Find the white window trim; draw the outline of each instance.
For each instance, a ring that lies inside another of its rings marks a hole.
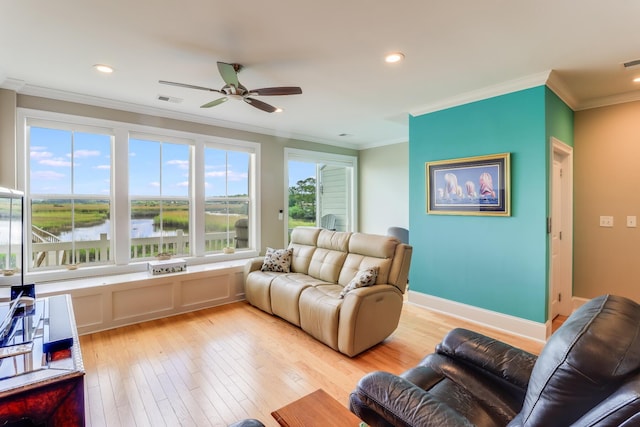
[[[288,243],[288,220],[289,216],[288,212],[289,184],[289,161],[295,161],[321,163],[338,166],[351,167],[353,171],[351,178],[351,199],[352,205],[350,210],[351,214],[349,220],[350,224],[353,224],[352,231],[358,231],[358,224],[357,220],[358,216],[358,156],[345,155],[292,148],[285,147],[284,152],[284,226],[284,241]]]
[[[130,218],[128,162],[128,140],[130,136],[148,138],[153,135],[167,142],[188,142],[192,147],[191,152],[192,168],[190,194],[193,201],[192,218],[194,222],[194,231],[204,226],[204,162],[203,155],[205,146],[223,149],[252,153],[249,171],[249,190],[252,197],[249,214],[253,222],[250,228],[250,239],[256,249],[232,254],[204,254],[204,239],[195,232],[190,234],[193,255],[186,258],[188,265],[196,265],[221,262],[258,256],[260,245],[260,202],[259,185],[256,181],[260,174],[260,144],[252,142],[130,123],[23,108],[17,108],[16,154],[17,166],[17,187],[23,191],[28,188],[27,164],[29,157],[27,142],[27,122],[32,126],[46,125],[56,121],[62,129],[67,124],[77,130],[88,129],[104,129],[106,133],[113,135],[112,167],[111,181],[114,206],[112,210],[117,217]],[[128,239],[117,238],[113,247],[115,264],[90,266],[73,271],[63,270],[25,271],[25,281],[42,283],[52,281],[74,279],[85,277],[112,275],[145,271],[147,267],[147,261],[129,261],[130,244]],[[113,236],[129,236],[129,221],[114,222]],[[25,208],[24,235],[30,236],[31,219]],[[113,191],[115,187],[128,190]]]

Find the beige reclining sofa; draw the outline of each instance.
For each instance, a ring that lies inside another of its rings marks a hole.
[[[245,294],[248,302],[265,312],[276,315],[299,327],[318,340],[348,356],[353,356],[381,342],[395,330],[399,322],[411,259],[412,247],[402,243],[394,237],[359,233],[340,232],[310,227],[299,227],[292,230],[290,248],[291,259],[289,272],[263,271],[263,257],[250,260],[245,267]],[[341,295],[344,288],[351,289],[361,276],[362,271],[378,271],[374,284],[353,289]]]

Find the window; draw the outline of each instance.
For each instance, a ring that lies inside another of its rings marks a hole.
[[[205,248],[207,252],[222,250],[231,251],[238,249],[245,249],[250,246],[248,225],[250,208],[249,183],[250,157],[249,153],[229,151],[222,149],[206,147],[205,152],[205,232],[207,236]],[[219,245],[222,241],[224,246]]]
[[[32,269],[63,265],[72,268],[80,263],[87,264],[106,263],[111,261],[110,240],[111,235],[110,222],[111,191],[110,176],[112,135],[98,129],[81,130],[39,126],[30,126],[29,131],[29,185],[28,189],[32,229],[31,240],[30,264]]]
[[[285,149],[285,157],[287,168],[288,184],[287,201],[288,231],[296,226],[307,225],[318,226],[339,231],[356,231],[355,187],[357,161],[356,157],[291,149]]]
[[[189,190],[190,164],[189,145],[130,137],[129,142],[129,172],[131,259],[146,258],[160,255],[189,255],[190,215]]]
[[[257,255],[256,205],[259,198],[255,183],[259,144],[165,129],[30,110],[19,109],[19,120],[25,125],[19,127],[18,139],[24,144],[20,150],[18,187],[25,189],[25,226],[32,238],[25,239],[27,265],[26,274],[35,276],[29,280],[37,281],[39,272],[46,272],[46,280],[146,270],[147,262],[163,252],[185,258],[192,264],[228,259],[231,252],[242,251],[248,256]]]

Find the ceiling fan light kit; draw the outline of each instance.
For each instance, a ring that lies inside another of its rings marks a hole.
[[[238,73],[244,66],[238,64],[217,62],[218,69],[221,76],[226,84],[219,90],[211,88],[175,82],[160,80],[159,83],[169,85],[186,88],[220,93],[225,96],[201,105],[201,108],[210,108],[222,104],[231,98],[243,101],[256,108],[269,113],[280,112],[283,110],[252,97],[255,96],[273,96],[302,94],[302,89],[296,86],[272,87],[249,90],[239,82]]]

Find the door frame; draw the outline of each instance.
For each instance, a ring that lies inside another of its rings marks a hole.
[[[565,276],[563,281],[564,285],[559,291],[564,297],[559,303],[559,307],[558,314],[567,316],[571,314],[573,307],[572,296],[573,298],[573,148],[555,137],[551,137],[550,146],[549,189],[549,212],[550,218],[553,211],[552,205],[554,184],[553,179],[553,164],[555,155],[560,155],[562,158],[563,179],[563,194],[568,195],[562,199],[563,235],[563,241],[567,242],[562,247],[562,259],[566,260],[569,264],[564,271]],[[549,244],[548,257],[549,262],[548,279],[548,320],[551,320],[552,282],[553,265],[552,254],[552,241],[551,236],[549,233],[548,246]]]

